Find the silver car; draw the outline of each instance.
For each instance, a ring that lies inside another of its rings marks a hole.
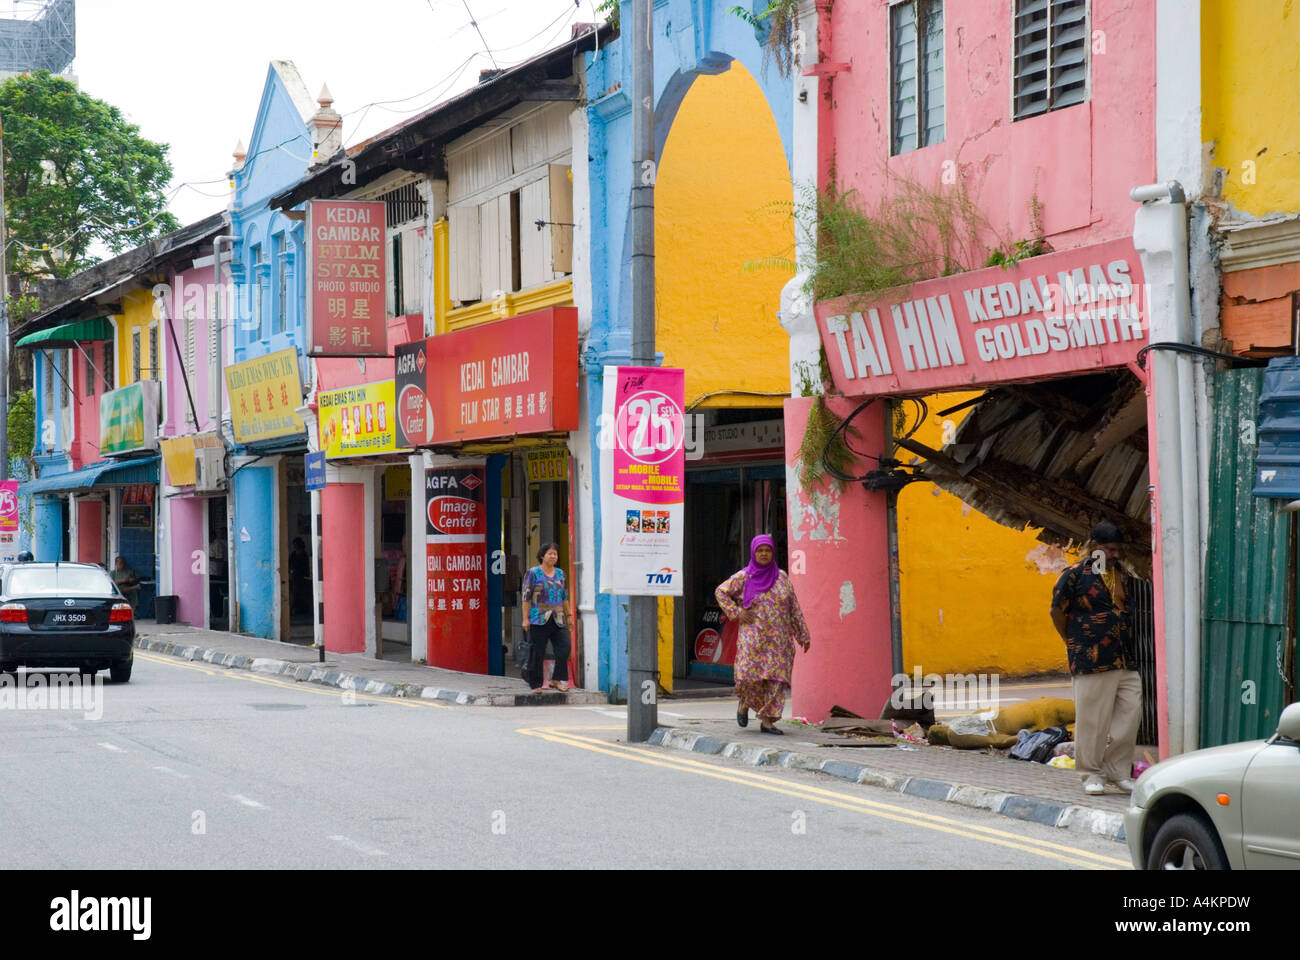
[[[1124,818],[1126,838],[1137,869],[1185,870],[1202,869],[1300,869],[1300,702],[1283,710],[1276,734],[1267,740],[1234,744],[1196,751],[1158,763],[1140,776],[1132,795],[1132,804]]]

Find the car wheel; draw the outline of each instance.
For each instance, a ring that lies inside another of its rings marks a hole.
[[[125,683],[129,681],[131,676],[133,665],[133,659],[114,663],[110,667],[110,678],[113,683]]]
[[[1170,818],[1158,831],[1147,858],[1147,868],[1151,870],[1228,870],[1229,864],[1213,826],[1201,814],[1183,813]]]

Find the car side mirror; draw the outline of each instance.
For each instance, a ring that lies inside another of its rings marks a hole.
[[[1279,737],[1293,742],[1300,743],[1300,702],[1292,704],[1284,709],[1280,718],[1277,731]]]

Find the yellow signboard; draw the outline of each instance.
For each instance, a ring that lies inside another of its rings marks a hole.
[[[327,459],[409,452],[397,446],[396,422],[395,383],[392,379],[338,390],[318,392],[317,397],[320,438],[320,447],[325,451]]]
[[[166,469],[168,484],[176,487],[196,485],[195,444],[194,435],[171,439],[160,439],[160,446]]]
[[[303,422],[296,411],[303,403],[297,349],[292,347],[282,351],[226,367],[225,374],[229,395],[235,441],[242,444],[287,436],[306,431]]]
[[[411,472],[409,466],[402,465],[388,468],[384,473],[384,495],[386,501],[403,501],[411,499]]]
[[[569,451],[564,448],[529,451],[526,456],[526,470],[529,483],[565,481],[569,480]]]

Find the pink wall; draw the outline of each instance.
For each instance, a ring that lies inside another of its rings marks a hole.
[[[322,523],[323,527],[322,550],[323,570],[332,588],[324,593],[324,643],[327,651],[337,653],[364,653],[366,620],[374,604],[365,591],[365,488],[363,484],[331,483],[321,493]]]
[[[1087,102],[1026,119],[1011,122],[1012,13],[1010,0],[944,4],[945,141],[893,157],[889,157],[889,5],[881,0],[835,0],[828,30],[823,12],[821,54],[824,61],[851,65],[833,76],[819,116],[819,159],[824,175],[832,161],[843,185],[858,188],[870,207],[883,190],[886,169],[935,186],[946,171],[960,176],[995,231],[1010,241],[1032,237],[1027,203],[1036,190],[1041,204],[1044,230],[1056,250],[1068,249],[1131,235],[1135,205],[1127,198],[1130,187],[1154,181],[1155,4],[1121,0],[1098,0],[1090,4],[1094,42],[1106,50],[1090,54],[1091,95]]]
[[[847,485],[842,492],[829,482],[811,494],[789,485],[789,571],[812,637],[809,653],[797,652],[792,685],[792,714],[817,722],[825,719],[832,705],[839,704],[865,716],[876,717],[891,693],[892,663],[885,495],[865,492],[859,484]],[[874,404],[857,417],[852,425],[861,432],[854,445],[864,451],[882,450],[884,433],[883,404]],[[796,451],[804,436],[811,398],[796,398],[784,402],[787,451]],[[858,402],[830,397],[827,405],[841,417],[851,412]]]
[[[206,267],[173,274],[168,305],[169,323],[163,323],[160,348],[164,353],[164,365],[166,373],[166,415],[162,435],[170,438],[216,428],[209,414],[209,331],[216,318],[210,315],[214,306],[212,295],[213,268]],[[189,408],[185,384],[173,339],[173,329],[183,358],[185,350],[185,312],[188,306],[195,312],[195,375],[190,384],[199,425],[193,427],[186,419]],[[222,397],[224,403],[224,383]]]
[[[78,469],[83,466],[103,460],[99,452],[99,398],[108,389],[100,375],[107,376],[111,385],[113,374],[106,364],[107,344],[100,342],[88,342],[81,345],[99,372],[89,371],[91,376],[87,377],[86,358],[80,350],[71,350],[74,395],[77,399],[74,406],[75,428],[71,447],[72,469]]]
[[[104,554],[105,529],[104,503],[96,500],[79,500],[77,505],[78,541],[76,548],[77,562],[106,565]]]
[[[177,621],[195,626],[204,626],[204,596],[207,568],[206,563],[199,564],[199,573],[194,573],[195,561],[193,551],[202,549],[206,561],[207,541],[204,520],[204,500],[194,498],[176,497],[171,499],[170,514],[169,548],[171,552],[172,592],[178,599]]]

